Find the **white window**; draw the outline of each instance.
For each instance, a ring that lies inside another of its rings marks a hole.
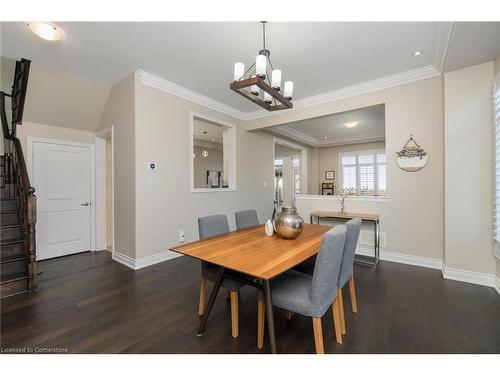
[[[494,237],[498,243],[500,240],[500,76],[495,79],[493,98],[494,119],[495,147],[494,155],[495,169],[495,180],[494,195],[495,193],[494,202]],[[500,256],[500,252],[497,245],[497,255]]]
[[[377,150],[373,151],[366,151],[340,154],[341,188],[345,190],[347,194],[356,195],[385,195],[387,190],[386,183],[386,163],[385,150]]]

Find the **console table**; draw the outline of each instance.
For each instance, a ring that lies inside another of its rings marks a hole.
[[[378,214],[362,213],[345,212],[323,211],[315,211],[310,213],[310,223],[313,224],[313,217],[317,217],[316,224],[320,225],[320,218],[341,219],[349,220],[354,218],[358,218],[365,222],[373,222],[374,240],[374,257],[356,254],[355,258],[355,262],[360,264],[372,266],[376,266],[379,260],[380,246],[380,229],[379,216]]]

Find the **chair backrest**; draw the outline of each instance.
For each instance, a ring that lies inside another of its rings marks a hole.
[[[235,213],[235,218],[237,230],[240,230],[254,226],[259,225],[259,221],[258,216],[256,210],[252,209],[251,210],[247,210],[241,211]]]
[[[321,241],[319,252],[317,256],[311,283],[310,295],[312,306],[312,311],[315,316],[322,316],[336,297],[337,285],[345,242],[347,229],[345,225],[339,225],[325,233]]]
[[[344,248],[342,259],[340,272],[339,276],[338,287],[341,288],[345,285],[350,278],[353,273],[353,267],[355,252],[357,245],[361,227],[362,223],[361,219],[357,218],[350,220],[345,224],[347,228],[346,238]]]
[[[224,234],[230,232],[227,217],[225,214],[220,214],[218,215],[214,215],[202,217],[198,218],[198,222],[199,236],[200,240],[206,239],[212,237]]]

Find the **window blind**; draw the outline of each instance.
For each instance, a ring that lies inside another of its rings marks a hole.
[[[378,151],[364,151],[356,153],[346,153],[341,155],[341,185],[342,189],[350,191],[357,195],[386,195],[386,159],[385,152]]]

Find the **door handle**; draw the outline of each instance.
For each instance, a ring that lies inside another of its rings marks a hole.
[[[86,203],[82,203],[81,206],[88,206],[91,204],[88,202],[84,202]]]

